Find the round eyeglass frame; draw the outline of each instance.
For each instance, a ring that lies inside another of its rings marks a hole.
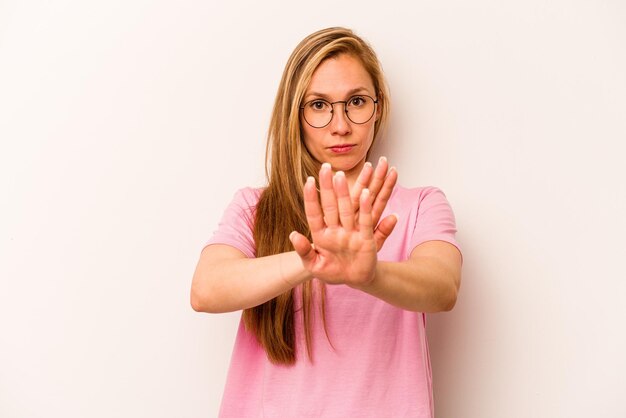
[[[303,118],[308,125],[314,128],[319,129],[323,128],[327,126],[331,123],[334,116],[334,105],[340,103],[344,103],[344,111],[348,120],[353,123],[360,125],[369,122],[376,112],[376,108],[379,100],[367,95],[358,94],[358,95],[351,96],[348,100],[342,101],[329,102],[323,99],[315,99],[308,101],[302,106],[299,109],[301,110]],[[305,106],[312,102],[317,101],[323,101],[331,105],[331,117],[328,122],[324,125],[320,126],[316,126],[310,123],[305,117],[304,112]],[[351,119],[348,112],[347,107],[347,102],[356,97],[366,97],[372,100],[374,104],[374,108],[372,114],[366,121],[362,122],[356,122]]]

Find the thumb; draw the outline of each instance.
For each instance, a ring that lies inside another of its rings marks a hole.
[[[301,258],[305,262],[310,262],[315,256],[315,251],[312,245],[307,238],[303,235],[296,231],[292,231],[289,236],[289,240],[290,240],[296,252]]]
[[[398,220],[398,215],[394,213],[394,214],[388,216],[381,220],[374,232],[374,238],[378,252],[382,248],[383,244],[392,232],[397,224]]]

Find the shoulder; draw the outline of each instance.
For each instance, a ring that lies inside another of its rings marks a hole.
[[[443,191],[439,188],[434,186],[413,187],[409,188],[400,185],[396,185],[381,218],[391,214],[397,214],[398,222],[393,232],[381,250],[381,259],[392,261],[402,261],[408,259],[413,249],[423,242],[435,240],[446,241],[456,245],[455,237],[456,229],[456,224],[452,210]]]
[[[421,204],[433,201],[439,201],[443,200],[447,202],[446,194],[439,188],[434,186],[427,186],[407,188],[401,185],[396,185],[393,191],[389,201],[393,206],[400,205],[404,207],[410,206],[413,207],[419,207]]]
[[[242,219],[251,229],[255,215],[256,207],[263,190],[262,188],[245,187],[237,190],[234,194],[226,210],[222,219],[222,223],[238,224]]]
[[[231,246],[239,250],[248,257],[255,257],[255,244],[253,235],[256,207],[263,190],[262,188],[245,187],[240,189],[235,192],[218,225],[211,238],[207,241],[205,245],[216,244],[222,244]]]
[[[236,191],[233,197],[232,201],[237,203],[243,207],[255,207],[264,189],[262,188],[244,187]]]
[[[253,217],[256,207],[263,192],[264,188],[245,187],[237,190],[234,194],[229,205],[229,209],[241,212],[248,217]]]
[[[400,186],[395,187],[386,209],[391,213],[397,213],[401,218],[404,217],[411,223],[417,223],[430,222],[439,223],[445,218],[447,222],[454,223],[454,214],[450,204],[445,194],[440,188],[433,186],[428,186],[408,188]]]

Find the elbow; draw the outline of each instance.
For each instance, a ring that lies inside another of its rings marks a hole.
[[[448,312],[452,310],[455,306],[456,305],[458,292],[456,288],[453,288],[446,296],[442,301],[441,311],[446,312]]]
[[[234,311],[240,309],[232,304],[227,297],[225,297],[224,293],[210,286],[205,285],[196,287],[192,285],[190,297],[190,303],[193,310],[197,312],[217,314],[218,313],[225,313]]]
[[[454,278],[449,286],[448,285],[443,298],[442,297],[442,302],[441,311],[445,312],[449,312],[455,307],[457,300],[459,288],[460,279]]]
[[[190,303],[193,310],[197,312],[210,313],[218,313],[223,312],[207,292],[202,292],[192,286],[190,297]]]
[[[190,304],[193,310],[197,312],[208,313],[218,313],[225,312],[221,303],[223,299],[219,297],[219,285],[217,288],[214,282],[206,274],[202,276],[198,270],[194,274],[191,285],[190,296]]]
[[[452,280],[451,283],[447,284],[441,288],[437,299],[435,304],[432,309],[432,312],[449,312],[455,307],[457,300],[459,288],[456,280]]]
[[[198,297],[196,293],[192,290],[190,298],[190,303],[193,310],[197,312],[206,312],[206,308],[205,306],[202,302],[201,298]]]

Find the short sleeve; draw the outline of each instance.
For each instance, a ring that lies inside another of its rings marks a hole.
[[[429,187],[424,189],[421,196],[412,236],[410,242],[409,249],[409,253],[418,245],[427,241],[437,240],[444,241],[451,243],[461,251],[455,235],[457,231],[455,217],[451,207],[443,191],[435,187]]]
[[[261,191],[260,189],[246,188],[237,191],[224,213],[218,225],[217,229],[206,243],[204,247],[214,244],[222,244],[231,246],[239,250],[250,258],[254,258],[256,254],[256,250],[253,235],[253,228],[255,216],[255,210]]]

